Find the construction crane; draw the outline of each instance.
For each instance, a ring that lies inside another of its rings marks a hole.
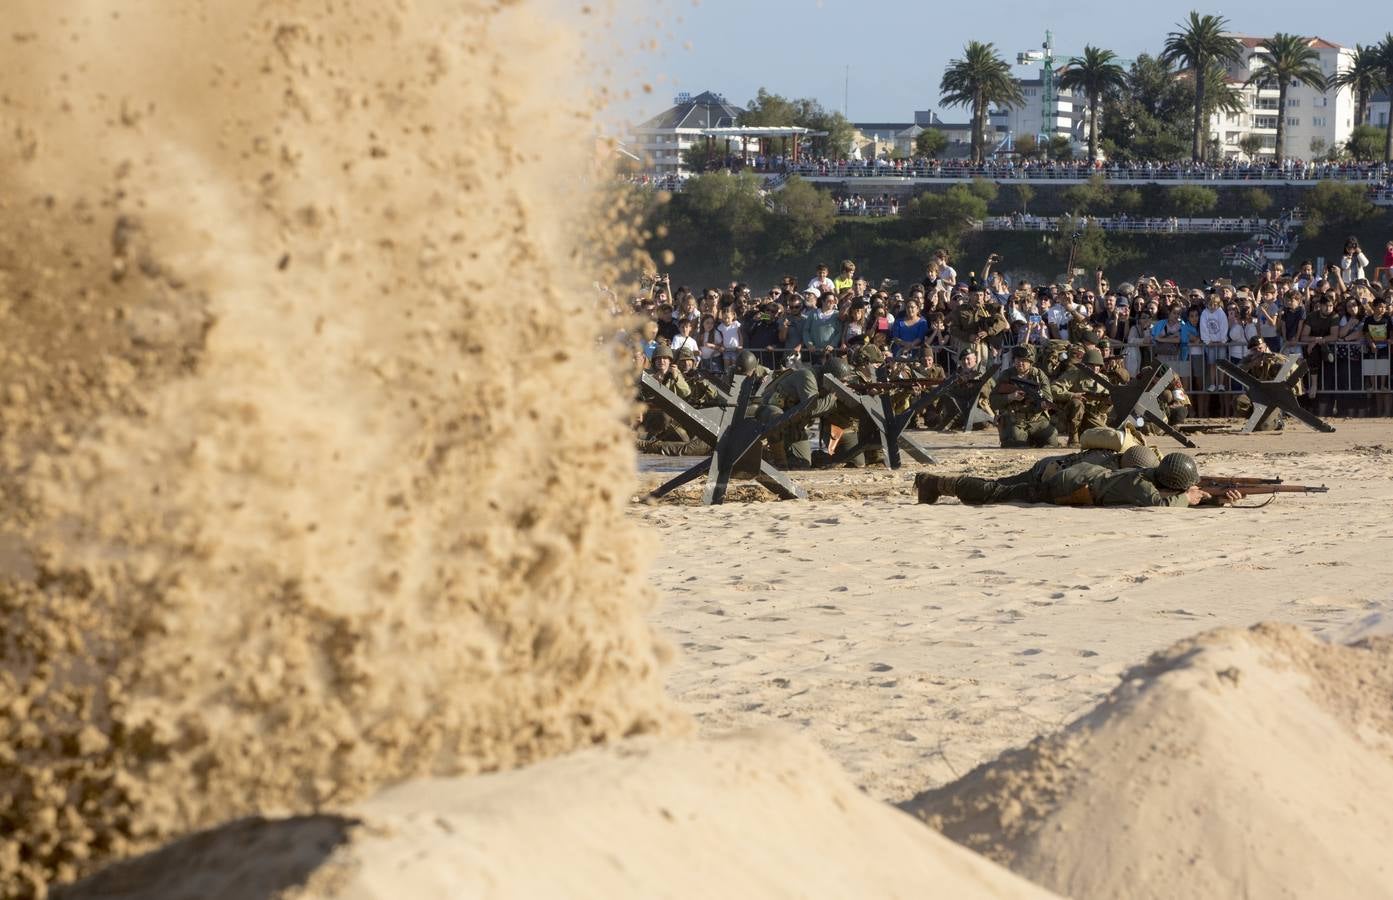
[[[1017,65],[1023,66],[1037,64],[1041,65],[1041,130],[1036,136],[1039,146],[1045,147],[1056,133],[1057,125],[1055,121],[1058,117],[1058,89],[1056,83],[1056,60],[1062,58],[1064,62],[1062,68],[1070,63],[1072,56],[1056,57],[1051,31],[1047,30],[1042,48],[1017,53]],[[1128,58],[1114,58],[1113,62],[1127,70],[1135,61]]]
[[[1017,54],[1017,65],[1028,65],[1037,63],[1041,65],[1041,131],[1036,135],[1038,146],[1047,146],[1052,135],[1052,128],[1050,124],[1055,116],[1056,98],[1054,63],[1055,58],[1051,31],[1047,30],[1041,49],[1024,51]]]

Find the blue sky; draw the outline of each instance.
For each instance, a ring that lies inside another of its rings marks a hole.
[[[882,0],[664,0],[642,4],[643,18],[630,14],[615,31],[634,79],[614,84],[618,90],[631,89],[636,96],[615,110],[633,121],[665,110],[675,92],[713,90],[742,107],[761,86],[788,96],[812,96],[831,108],[843,108],[847,64],[851,66],[846,102],[852,121],[911,121],[914,109],[934,109],[951,121],[967,120],[965,111],[941,109],[936,88],[945,66],[971,38],[991,42],[1013,63],[1017,52],[1039,48],[1047,28],[1053,32],[1056,54],[1067,57],[1091,43],[1127,57],[1160,50],[1169,31],[1195,7],[1188,4],[1104,2],[1100,0],[1063,0],[1047,3],[1007,0],[951,4]],[[1233,32],[1263,36],[1279,31],[1311,34],[1345,45],[1378,41],[1393,25],[1383,6],[1364,0],[1332,5],[1313,3],[1274,10],[1270,1],[1238,0],[1219,7],[1198,10],[1226,17]],[[651,95],[640,92],[644,83],[651,85]],[[656,38],[657,50],[643,46]]]

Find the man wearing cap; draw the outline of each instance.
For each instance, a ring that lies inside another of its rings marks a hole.
[[[800,354],[803,348],[803,334],[806,309],[815,309],[821,292],[816,289],[809,289],[801,295],[793,295],[786,311],[779,324],[779,333],[785,352],[792,354]]]
[[[948,317],[949,333],[952,349],[960,354],[970,349],[983,359],[987,358],[988,350],[987,343],[989,338],[1009,330],[1009,325],[998,311],[988,309],[985,299],[985,292],[979,289],[969,292],[966,299]]]
[[[1076,446],[1083,430],[1095,427],[1106,427],[1111,404],[1111,394],[1097,379],[1104,358],[1095,346],[1082,350],[1080,359],[1052,383],[1052,394],[1056,408],[1055,421],[1058,431],[1066,437],[1068,446]]]
[[[968,476],[939,476],[923,473],[916,480],[916,493],[920,503],[933,503],[943,494],[951,494],[966,504],[1013,503],[1047,503],[1070,506],[1156,506],[1179,507],[1237,502],[1242,496],[1231,491],[1220,497],[1198,488],[1199,472],[1193,459],[1184,453],[1170,453],[1153,468],[1125,468],[1114,470],[1085,462],[1062,469],[1042,482],[1007,483]]]
[[[1012,368],[990,379],[985,387],[996,411],[1000,444],[1003,448],[1059,446],[1062,442],[1045,408],[1051,398],[1051,386],[1048,377],[1033,365],[1029,348],[1017,347],[1012,350]]]

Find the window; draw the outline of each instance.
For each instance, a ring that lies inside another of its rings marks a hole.
[[[1287,119],[1287,125],[1294,127],[1300,126],[1301,122],[1300,117],[1294,116],[1288,116]]]
[[[1277,125],[1277,116],[1254,116],[1253,121],[1253,127],[1256,129],[1275,129]]]
[[[1225,143],[1232,144],[1237,144],[1241,136],[1240,132],[1236,131],[1227,131],[1225,134]]]
[[[1289,98],[1287,101],[1287,106],[1290,108],[1296,108],[1300,106],[1300,98]]]
[[[1328,106],[1328,97],[1322,95],[1315,98],[1313,102],[1314,106],[1323,108]]]
[[[1387,125],[1388,121],[1388,112],[1380,112],[1378,125],[1382,127]]]
[[[1312,122],[1313,126],[1319,128],[1325,127],[1327,123],[1326,118],[1322,117],[1313,117]]]

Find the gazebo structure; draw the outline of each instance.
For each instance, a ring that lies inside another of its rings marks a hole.
[[[807,136],[825,136],[826,132],[817,132],[805,127],[793,126],[731,126],[701,129],[700,134],[706,141],[708,156],[712,155],[714,142],[719,138],[724,138],[728,142],[735,137],[741,140],[741,159],[747,161],[750,150],[750,140],[758,141],[755,150],[757,154],[770,155],[775,141],[781,141],[781,154],[790,157],[793,163],[798,163],[800,138]],[[789,145],[791,139],[791,154]]]

